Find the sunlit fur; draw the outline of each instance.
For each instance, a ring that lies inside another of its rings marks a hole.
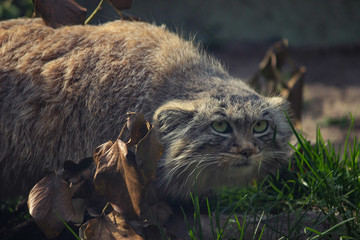
[[[259,172],[261,176],[269,170],[273,170],[287,158],[287,143],[290,131],[284,115],[287,106],[282,99],[261,97],[240,80],[232,78],[218,62],[204,53],[190,41],[186,41],[162,27],[140,22],[115,21],[99,26],[73,26],[53,29],[44,25],[41,19],[17,19],[0,22],[0,197],[27,193],[34,184],[45,175],[47,171],[61,168],[65,160],[77,161],[90,155],[98,145],[117,137],[126,119],[126,111],[142,112],[157,128],[160,140],[165,148],[159,167],[155,186],[167,196],[177,199],[188,199],[190,191],[194,190],[195,178],[200,194],[204,195],[210,189],[225,185],[241,185],[252,180]],[[233,129],[232,134],[219,134],[210,127],[214,120],[227,120]],[[266,119],[271,124],[265,136],[253,134],[252,126],[260,119]],[[252,153],[248,159],[241,155],[245,148]],[[276,137],[274,142],[274,130],[276,126]]]

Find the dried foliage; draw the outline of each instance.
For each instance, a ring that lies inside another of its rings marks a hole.
[[[47,25],[53,28],[57,28],[63,26],[76,25],[80,24],[84,24],[86,20],[87,9],[81,6],[73,0],[60,0],[62,1],[54,0],[33,0],[33,4],[35,13],[41,17],[45,23]],[[115,7],[118,11],[131,8],[132,4],[132,0],[108,0],[111,5]]]
[[[162,146],[159,142],[153,130],[153,126],[145,120],[143,114],[129,113],[127,122],[124,127],[128,130],[130,138],[126,143],[119,139],[115,141],[109,141],[101,145],[95,150],[93,158],[82,159],[78,164],[71,161],[65,161],[63,170],[59,173],[52,173],[36,184],[30,193],[28,204],[31,214],[39,227],[49,239],[59,235],[66,225],[61,221],[82,223],[85,208],[90,216],[96,217],[83,224],[80,230],[80,235],[87,239],[142,239],[148,236],[159,236],[159,226],[155,225],[159,223],[165,224],[172,212],[169,206],[165,203],[158,201],[151,184],[155,177],[157,163],[163,151]],[[74,210],[74,198],[86,200],[76,205],[77,209]],[[99,206],[104,209],[100,213],[96,210]],[[107,214],[110,208],[114,210]],[[131,226],[126,221],[132,221]]]
[[[29,211],[39,227],[42,231],[49,239],[58,236],[65,226],[61,220],[70,221],[75,214],[71,199],[71,193],[69,185],[62,177],[55,173],[52,173],[37,183],[31,191],[29,195],[28,202]]]
[[[289,56],[288,52],[289,50],[288,40],[284,39],[275,43],[269,48],[263,60],[259,65],[259,69],[250,80],[250,85],[259,92],[264,95],[280,95],[285,98],[290,102],[294,118],[295,118],[297,127],[300,127],[303,93],[304,75],[306,72],[306,67],[297,67]]]
[[[107,199],[111,203],[119,207],[118,211],[133,218],[136,216],[135,212],[125,177],[136,173],[130,169],[130,172],[127,172],[129,163],[127,161],[126,155],[128,154],[126,146],[120,139],[115,142],[108,142],[100,146],[98,150],[94,155],[95,155],[94,161],[98,164],[94,178],[94,183],[96,191]]]
[[[33,0],[34,9],[37,15],[38,15],[44,20],[45,24],[53,28],[56,28],[61,26],[82,24],[85,22],[87,10],[79,5],[79,4],[72,0],[64,0],[60,1],[56,0]]]
[[[80,236],[84,239],[93,240],[97,239],[107,240],[122,239],[127,240],[125,239],[137,240],[144,239],[138,235],[126,222],[124,216],[120,214],[113,210],[110,214],[95,218],[89,221],[80,231]]]

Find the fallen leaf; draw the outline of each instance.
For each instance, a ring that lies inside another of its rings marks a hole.
[[[87,10],[81,6],[73,0],[33,0],[33,4],[35,12],[42,18],[45,24],[53,28],[57,28],[63,26],[75,25],[80,24],[84,24],[86,17]]]
[[[135,211],[138,216],[143,217],[146,215],[142,214],[150,209],[148,207],[151,202],[150,198],[157,198],[149,195],[151,189],[150,183],[155,180],[157,164],[163,151],[163,148],[156,136],[151,125],[147,121],[146,128],[149,129],[146,135],[140,140],[136,146],[135,157],[136,162],[136,166],[128,164],[129,160],[124,166],[125,178],[127,186],[129,190],[129,194]],[[144,124],[138,124],[138,128],[144,127]],[[141,119],[142,117],[135,116],[137,119]],[[127,122],[131,121],[131,116]]]
[[[88,157],[81,160],[77,163],[76,163],[72,161],[65,161],[63,168],[67,175],[65,176],[68,178],[72,178],[80,172],[84,170],[89,168],[92,165],[93,161],[92,157]]]
[[[134,167],[128,166],[127,174],[124,169],[124,165],[129,165],[126,158],[127,152],[126,144],[120,140],[113,142],[110,141],[100,146],[94,154],[94,160],[97,164],[97,167],[94,178],[94,185],[97,192],[105,197],[108,201],[117,206],[121,209],[121,213],[125,215],[133,218],[137,216],[135,213],[129,193],[126,178],[132,177],[136,179],[137,177]],[[142,189],[138,190],[142,192]]]
[[[93,160],[97,166],[97,168],[100,163],[99,160],[103,157],[112,146],[114,143],[112,141],[108,141],[108,142],[102,144],[95,149],[93,156]]]
[[[99,239],[104,240],[117,240],[124,239],[139,240],[144,239],[136,233],[126,222],[124,216],[115,211],[114,211],[109,214],[90,220],[84,225],[80,229],[80,233],[79,235],[84,237],[84,239],[91,240]]]
[[[163,147],[159,141],[152,127],[143,139],[140,140],[137,146],[136,151],[136,160],[137,166],[142,178],[145,185],[149,185],[149,183],[155,180],[156,170],[157,164],[159,159],[163,152]]]
[[[304,76],[306,69],[305,67],[297,67],[289,56],[289,45],[288,40],[284,39],[277,42],[270,46],[264,58],[259,65],[259,69],[249,81],[250,84],[255,90],[264,95],[281,95],[290,102],[296,128],[300,128],[301,124],[302,99]]]
[[[140,217],[141,215],[141,211],[144,207],[144,204],[148,204],[145,200],[146,192],[147,190],[143,182],[143,180],[139,175],[137,170],[132,166],[127,163],[125,163],[123,167],[124,167],[124,175],[126,183],[127,190],[130,197],[132,206],[137,216]]]
[[[94,188],[92,178],[93,180],[93,174],[95,167],[94,161],[93,161],[92,157],[82,159],[78,164],[72,161],[67,161],[64,163],[64,167],[61,175],[66,181],[70,182],[70,187],[72,192],[73,198],[90,198],[93,192]]]
[[[109,201],[114,209],[128,217],[133,218],[141,218],[143,212],[148,211],[149,199],[149,192],[152,193],[150,184],[155,178],[157,163],[163,151],[163,149],[155,134],[151,125],[144,119],[144,115],[136,113],[128,113],[127,127],[130,133],[130,139],[127,144],[119,140],[112,142],[108,142],[98,147],[94,155],[94,160],[97,166],[94,178],[95,189]],[[135,145],[135,154],[127,149]],[[154,194],[150,195],[154,199]]]
[[[80,198],[76,198],[78,199],[72,199],[72,204],[74,209],[75,215],[71,218],[71,222],[77,225],[78,226],[83,222],[84,218],[84,213],[87,208],[89,204],[88,201],[89,203],[88,199]]]
[[[292,78],[289,80],[288,85],[288,89],[284,89],[282,93],[283,97],[287,98],[290,103],[293,110],[293,115],[297,121],[296,124],[299,125],[295,127],[300,128],[302,111],[303,90],[304,80],[304,76],[306,72],[306,68],[305,67],[301,67],[296,71],[294,72]]]
[[[150,126],[150,125],[145,119],[143,114],[139,113],[129,112],[128,114],[127,125],[130,135],[130,139],[127,144],[128,146],[132,146],[136,144],[148,133]]]
[[[54,238],[58,236],[65,226],[62,220],[66,222],[70,221],[75,216],[75,212],[73,208],[71,192],[67,182],[54,172],[38,182],[31,190],[28,199],[29,212],[41,230],[46,236],[48,238]]]

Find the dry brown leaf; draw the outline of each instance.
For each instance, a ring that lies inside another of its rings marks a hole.
[[[45,24],[53,28],[57,28],[63,26],[71,25],[84,24],[86,17],[87,10],[81,6],[73,0],[33,0],[33,4],[35,11],[43,20]]]
[[[129,193],[128,187],[125,178],[129,175],[134,174],[135,170],[131,171],[125,176],[124,163],[127,164],[127,160],[126,158],[127,152],[127,148],[125,143],[120,140],[114,141],[114,143],[110,141],[100,146],[94,154],[94,161],[97,162],[97,167],[94,178],[94,185],[97,192],[102,195],[110,202],[120,208],[122,213],[126,216],[135,217],[136,215],[133,208],[131,199]]]
[[[149,129],[147,133],[138,143],[136,147],[136,151],[135,155],[136,161],[136,165],[135,167],[129,164],[124,165],[124,168],[126,176],[126,181],[129,191],[133,206],[135,211],[138,216],[143,216],[143,213],[148,210],[149,200],[150,200],[148,195],[150,188],[150,183],[155,179],[156,171],[157,164],[163,151],[163,147],[158,140],[153,130],[152,126],[147,122],[147,129]]]
[[[72,161],[65,161],[63,168],[64,170],[62,173],[63,178],[74,183],[79,183],[77,182],[83,181],[84,178],[89,178],[89,171],[92,167],[93,161],[92,157],[88,157],[81,160],[77,163],[76,163]]]
[[[264,58],[260,64],[259,69],[250,80],[250,85],[260,93],[264,95],[281,95],[291,103],[291,111],[295,120],[295,127],[298,128],[301,126],[301,118],[303,94],[303,78],[306,71],[306,67],[297,67],[289,56],[289,45],[287,39],[282,40],[274,43],[268,50]],[[282,71],[285,65],[291,69]]]
[[[291,105],[291,107],[293,111],[293,115],[295,119],[296,128],[299,129],[301,128],[302,105],[303,98],[303,94],[304,76],[306,72],[306,68],[304,67],[299,67],[293,74],[292,78],[289,80],[288,85],[288,89],[284,89],[281,93],[283,97],[287,98]]]
[[[59,235],[65,226],[60,217],[66,222],[71,220],[75,215],[72,203],[72,198],[69,186],[66,181],[62,179],[59,175],[52,173],[37,183],[30,192],[28,199],[29,212],[39,227],[46,236],[48,238],[53,238]]]
[[[144,183],[144,181],[139,174],[137,168],[132,165],[131,165],[126,161],[123,162],[124,176],[128,193],[130,197],[133,209],[138,217],[142,216],[141,215],[141,210],[145,207],[142,205],[147,204],[145,198],[147,189]]]
[[[97,147],[95,151],[94,152],[93,156],[93,160],[97,166],[98,168],[99,162],[99,161],[106,153],[112,146],[114,143],[111,141],[107,141],[109,142],[104,143]]]
[[[72,203],[74,210],[75,214],[71,219],[71,223],[73,223],[77,225],[78,226],[83,222],[84,218],[84,214],[89,204],[89,200],[88,199],[80,198],[75,198],[77,199],[72,199]]]
[[[153,217],[157,218],[156,223],[160,218],[161,222],[165,222],[173,212],[161,205],[149,209],[151,202],[148,197],[152,194],[150,183],[155,177],[157,163],[163,150],[151,126],[144,118],[143,114],[130,113],[128,119],[127,125],[131,138],[127,144],[118,139],[114,142],[110,141],[98,147],[94,154],[93,158],[97,166],[94,178],[94,185],[97,192],[110,202],[114,210],[122,216],[134,223],[128,226],[134,231],[139,231],[142,235],[149,236],[160,236],[160,230],[151,225]],[[88,223],[92,230],[84,230],[84,235],[95,237],[105,233],[104,226],[104,221],[98,219]],[[135,154],[131,152],[128,147],[135,147]],[[107,239],[107,236],[100,237]],[[154,209],[157,213],[152,213]],[[150,220],[145,222],[142,220]]]
[[[131,8],[132,4],[132,0],[109,0],[107,1],[111,3],[111,5],[113,5],[116,9],[120,10],[127,9]]]
[[[93,240],[117,240],[124,239],[139,240],[144,239],[137,234],[136,234],[134,230],[126,223],[124,216],[120,214],[114,211],[109,214],[88,221],[86,228],[85,225],[81,227],[79,235],[84,237],[84,239]]]
[[[142,212],[146,211],[149,204],[148,199],[149,185],[155,178],[157,163],[162,153],[163,149],[154,132],[151,125],[145,120],[143,114],[133,113],[129,113],[127,125],[131,138],[126,145],[120,139],[113,142],[108,142],[98,147],[94,155],[94,160],[97,164],[97,169],[95,173],[94,180],[95,189],[108,200],[116,211],[123,213],[126,217],[135,218],[141,217]],[[136,145],[136,152],[135,154],[128,150],[127,147]]]
[[[128,113],[127,127],[129,131],[130,135],[130,139],[127,144],[128,146],[132,146],[136,144],[148,133],[150,126],[148,122],[145,119],[143,114],[139,113],[129,112],[131,113]]]
[[[141,139],[137,146],[136,151],[136,161],[138,168],[140,174],[142,178],[145,185],[147,185],[155,179],[156,169],[158,161],[163,152],[163,147],[159,141],[152,127],[143,139]]]
[[[94,161],[93,163],[92,157],[82,159],[79,163],[77,163],[70,161],[66,161],[64,164],[64,168],[60,175],[67,181],[70,182],[70,187],[72,194],[72,198],[90,198],[93,192],[94,188],[92,180],[93,178],[92,173],[95,166]]]

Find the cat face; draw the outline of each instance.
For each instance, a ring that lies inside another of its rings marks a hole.
[[[159,166],[159,188],[165,188],[174,198],[188,198],[190,191],[194,192],[196,184],[198,195],[205,195],[207,191],[221,187],[235,185],[240,186],[249,182],[258,176],[262,176],[277,169],[278,165],[287,159],[288,140],[291,135],[289,126],[285,114],[286,104],[282,98],[265,98],[251,91],[242,91],[236,94],[214,94],[208,93],[198,99],[190,101],[170,101],[158,109],[155,114],[154,120],[157,126],[160,140],[164,145],[165,151]]]

